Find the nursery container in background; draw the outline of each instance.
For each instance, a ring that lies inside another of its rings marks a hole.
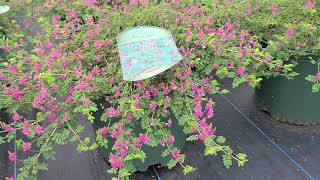
[[[160,164],[165,167],[171,158],[171,154],[166,157],[161,157],[161,153],[167,148],[159,146],[151,147],[143,144],[142,149],[146,153],[146,158],[143,163],[140,159],[131,160],[133,164],[137,170],[142,172],[147,170],[149,166]],[[175,139],[174,145],[181,150],[183,150],[185,146],[186,142],[187,135],[183,132],[183,128],[179,125],[174,117],[174,115],[169,113],[168,116],[163,118],[163,121],[166,121],[171,118],[172,122],[171,132]],[[94,114],[95,120],[93,124],[95,131],[100,128],[109,126],[107,122],[100,121],[100,116],[104,113],[104,109],[110,105],[103,99],[101,99],[95,102],[98,106],[98,110]],[[109,136],[107,136],[110,146],[107,148],[101,148],[101,150],[105,159],[109,159],[109,157],[112,147],[114,140]],[[142,131],[139,122],[136,122],[139,124],[134,128],[135,132],[131,132],[137,136],[141,133],[146,133]],[[119,119],[113,118],[111,124],[118,122]]]
[[[300,73],[292,80],[288,80],[287,78],[278,76],[278,77],[266,79],[261,82],[261,87],[256,89],[256,96],[259,107],[267,111],[276,119],[280,121],[300,125],[307,125],[320,124],[320,114],[319,107],[320,97],[320,93],[312,93],[312,84],[304,79],[309,75],[317,74],[317,66],[312,64],[311,63],[308,57],[303,56],[298,58],[298,65],[294,68],[295,72]]]

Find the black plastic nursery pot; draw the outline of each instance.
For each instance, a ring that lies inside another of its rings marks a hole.
[[[170,161],[171,157],[170,155],[166,157],[161,157],[161,153],[167,148],[160,146],[152,147],[144,145],[142,148],[146,155],[146,158],[143,163],[142,161],[138,159],[132,160],[132,162],[135,167],[137,171],[142,171],[140,172],[146,171],[149,167],[150,166],[159,164],[163,166],[166,166],[169,161]],[[171,118],[172,122],[171,132],[175,139],[174,145],[180,149],[181,150],[183,150],[186,144],[186,140],[187,136],[183,131],[183,127],[178,124],[173,115],[174,114],[170,114],[162,121],[166,121]],[[94,127],[95,131],[99,129],[99,128],[106,127],[108,126],[107,122],[100,121],[99,119],[104,112],[102,106],[107,107],[109,106],[107,102],[103,100],[96,101],[97,105],[98,103],[98,110],[94,115],[95,119],[96,119],[93,124],[93,129]],[[102,152],[105,159],[108,159],[112,148],[112,143],[109,142],[114,142],[114,138],[113,140],[110,136],[105,137],[108,138],[110,147],[106,148],[102,148],[100,149]],[[143,133],[145,132],[141,132],[141,127],[137,126],[137,127],[133,129],[136,131],[131,133],[136,135],[136,137],[139,133]],[[113,124],[115,121],[114,119]]]
[[[6,113],[4,109],[0,109],[0,121],[5,123],[8,124],[9,122],[8,121],[9,117],[7,113]],[[5,137],[6,135],[6,133],[0,133],[0,137]]]
[[[258,105],[262,109],[267,111],[276,119],[283,122],[300,125],[311,125],[320,124],[320,114],[319,107],[320,97],[320,93],[312,93],[312,84],[304,79],[311,74],[316,74],[317,70],[317,66],[313,65],[308,58],[303,56],[304,57],[299,57],[298,62],[299,63],[294,70],[300,74],[293,79],[294,80],[289,80],[284,77],[278,77],[266,79],[262,81],[260,88],[256,88],[256,97]]]

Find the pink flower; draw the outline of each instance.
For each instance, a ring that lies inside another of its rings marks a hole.
[[[228,35],[230,39],[234,39],[235,37],[235,32],[233,30],[230,34],[229,32],[229,35]]]
[[[205,35],[202,29],[201,28],[198,32],[198,36],[200,40],[203,40],[205,37]]]
[[[61,17],[59,16],[55,16],[52,21],[52,26],[56,26],[54,25],[58,24],[59,21]]]
[[[134,143],[134,147],[139,148],[141,147],[141,143],[142,142],[138,141]]]
[[[243,76],[245,71],[245,67],[238,67],[236,74],[239,76]]]
[[[34,101],[33,99],[33,104],[35,107],[42,108],[44,103],[45,103],[45,101],[48,96],[49,95],[47,90],[46,88],[42,88],[37,97],[35,97]]]
[[[165,146],[165,142],[162,138],[159,142],[159,143],[163,148]]]
[[[207,116],[208,118],[212,118],[214,113],[213,111],[213,107],[211,103],[207,103],[205,108],[207,111]]]
[[[29,129],[30,127],[29,123],[26,119],[23,124],[23,127],[22,132],[24,135],[28,135],[32,134],[32,131]]]
[[[121,142],[117,140],[114,144],[114,145],[118,150],[122,148],[122,143]]]
[[[280,7],[277,5],[272,5],[272,12],[273,16],[275,16],[279,14],[280,12]]]
[[[318,72],[315,76],[315,80],[318,81],[320,81],[320,73]]]
[[[95,0],[84,0],[84,4],[88,6],[89,5],[91,5],[97,3],[97,1]]]
[[[119,135],[118,131],[112,130],[114,131],[112,131],[110,136],[113,138],[117,138],[118,134]]]
[[[307,10],[308,8],[310,10],[315,8],[315,4],[311,1],[313,0],[307,0],[306,3]]]
[[[124,161],[123,163],[122,159],[111,153],[110,153],[109,157],[109,161],[113,169],[114,168],[122,168],[124,165]]]
[[[134,117],[132,113],[130,112],[128,112],[125,116],[126,119],[130,121],[134,119]]]
[[[147,144],[149,142],[150,138],[145,134],[140,133],[139,136],[139,142],[144,142],[142,143]]]
[[[172,128],[172,120],[170,118],[165,124],[166,126],[170,128],[171,126]]]
[[[147,90],[145,92],[144,90],[143,96],[147,99],[149,99],[151,97],[151,93]]]
[[[37,125],[35,128],[35,130],[36,134],[40,135],[41,134],[44,132],[43,129],[44,128],[40,125]]]
[[[243,56],[247,53],[246,49],[241,49],[240,52]]]
[[[10,161],[15,161],[16,159],[16,154],[13,152],[8,151],[8,157]]]
[[[249,15],[251,12],[251,6],[248,2],[246,5],[246,11]]]
[[[175,150],[177,151],[173,151],[171,154],[173,159],[177,160],[180,156],[180,150]]]
[[[203,115],[201,103],[197,103],[195,106],[194,110],[195,112],[196,117],[200,119],[201,117],[202,119]]]
[[[122,158],[126,157],[128,153],[125,149],[121,149],[119,152],[120,157]]]
[[[94,43],[95,48],[98,50],[99,49],[101,45],[99,40],[96,40]]]
[[[116,110],[114,107],[110,107],[112,108],[108,108],[106,113],[107,115],[107,117],[119,117],[121,115],[120,110],[120,109],[118,106]]]
[[[107,135],[108,131],[108,128],[107,127],[103,127],[101,130],[100,134],[103,138]]]
[[[142,5],[146,5],[148,1],[149,0],[139,0],[139,3]]]
[[[56,114],[52,113],[49,113],[48,116],[48,120],[51,122],[56,121],[58,119]]]
[[[290,38],[292,38],[295,34],[293,29],[292,28],[288,28],[287,32],[287,36]]]
[[[13,179],[15,178],[12,177],[8,178],[8,180],[15,180]]]
[[[227,64],[227,68],[229,72],[230,71],[234,68],[234,65],[232,64]]]
[[[212,67],[213,70],[217,70],[219,67],[219,65],[217,64],[213,64]]]
[[[2,72],[0,72],[0,79],[2,80],[6,80],[7,79],[6,75]]]
[[[4,51],[8,52],[11,51],[11,48],[9,44],[7,43],[5,43],[4,50]]]
[[[70,115],[67,113],[65,113],[63,117],[64,122],[65,121],[69,121],[70,119]]]
[[[5,88],[5,90],[6,94],[10,95],[12,98],[13,99],[17,101],[20,101],[21,99],[24,95],[20,89],[18,88]]]
[[[14,131],[14,128],[10,127],[12,126],[7,125],[6,124],[4,128],[5,132],[6,132],[10,133]]]
[[[16,122],[17,121],[23,118],[21,117],[23,116],[18,115],[20,114],[14,113],[12,117],[12,120]]]
[[[20,78],[19,79],[19,83],[18,81],[19,85],[27,85],[28,78],[26,77],[22,77]]]
[[[134,5],[138,3],[138,0],[129,0],[129,3],[130,5]]]
[[[22,146],[23,152],[28,153],[26,152],[30,151],[31,145],[29,143],[23,142]]]
[[[173,135],[170,135],[168,138],[168,143],[172,145],[173,145],[173,144],[175,141],[175,139]]]
[[[265,59],[266,62],[269,63],[272,61],[273,57],[271,56],[266,56]]]
[[[168,111],[166,107],[163,107],[161,111],[164,113],[168,113]]]
[[[166,102],[169,103],[170,103],[172,99],[171,98],[170,96],[166,96],[165,99]]]
[[[10,73],[15,73],[19,71],[19,68],[17,66],[13,65],[8,65],[7,67],[8,71],[12,72]]]
[[[157,106],[156,102],[152,101],[154,102],[151,102],[149,106],[151,110],[152,109],[153,111],[156,110]]]

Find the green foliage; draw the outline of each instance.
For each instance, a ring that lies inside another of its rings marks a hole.
[[[17,179],[35,179],[35,178],[39,171],[47,170],[48,168],[46,163],[40,163],[38,160],[37,156],[33,156],[26,158],[23,162],[24,165],[20,170],[21,173],[17,176],[20,177]],[[30,171],[30,175],[29,173]]]
[[[171,169],[177,165],[178,161],[176,160],[172,159],[167,163],[167,167],[170,169]]]
[[[183,172],[185,176],[186,175],[195,171],[197,169],[189,165],[187,165],[183,168]]]
[[[197,135],[192,135],[187,138],[186,140],[189,141],[193,141],[198,140],[198,135],[196,134]]]
[[[229,168],[232,164],[232,157],[230,155],[226,154],[224,154],[223,156],[222,154],[223,163],[226,168]]]
[[[245,165],[245,164],[248,160],[247,159],[247,155],[242,153],[238,153],[236,156],[237,158],[238,166],[240,167]]]

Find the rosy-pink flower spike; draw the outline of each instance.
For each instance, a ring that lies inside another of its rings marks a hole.
[[[8,157],[10,161],[15,161],[16,159],[16,154],[13,152],[8,151]]]
[[[23,152],[25,152],[26,153],[30,151],[31,147],[30,143],[23,142],[22,146]]]
[[[175,150],[177,151],[173,151],[171,154],[173,159],[177,160],[180,156],[180,150]]]

